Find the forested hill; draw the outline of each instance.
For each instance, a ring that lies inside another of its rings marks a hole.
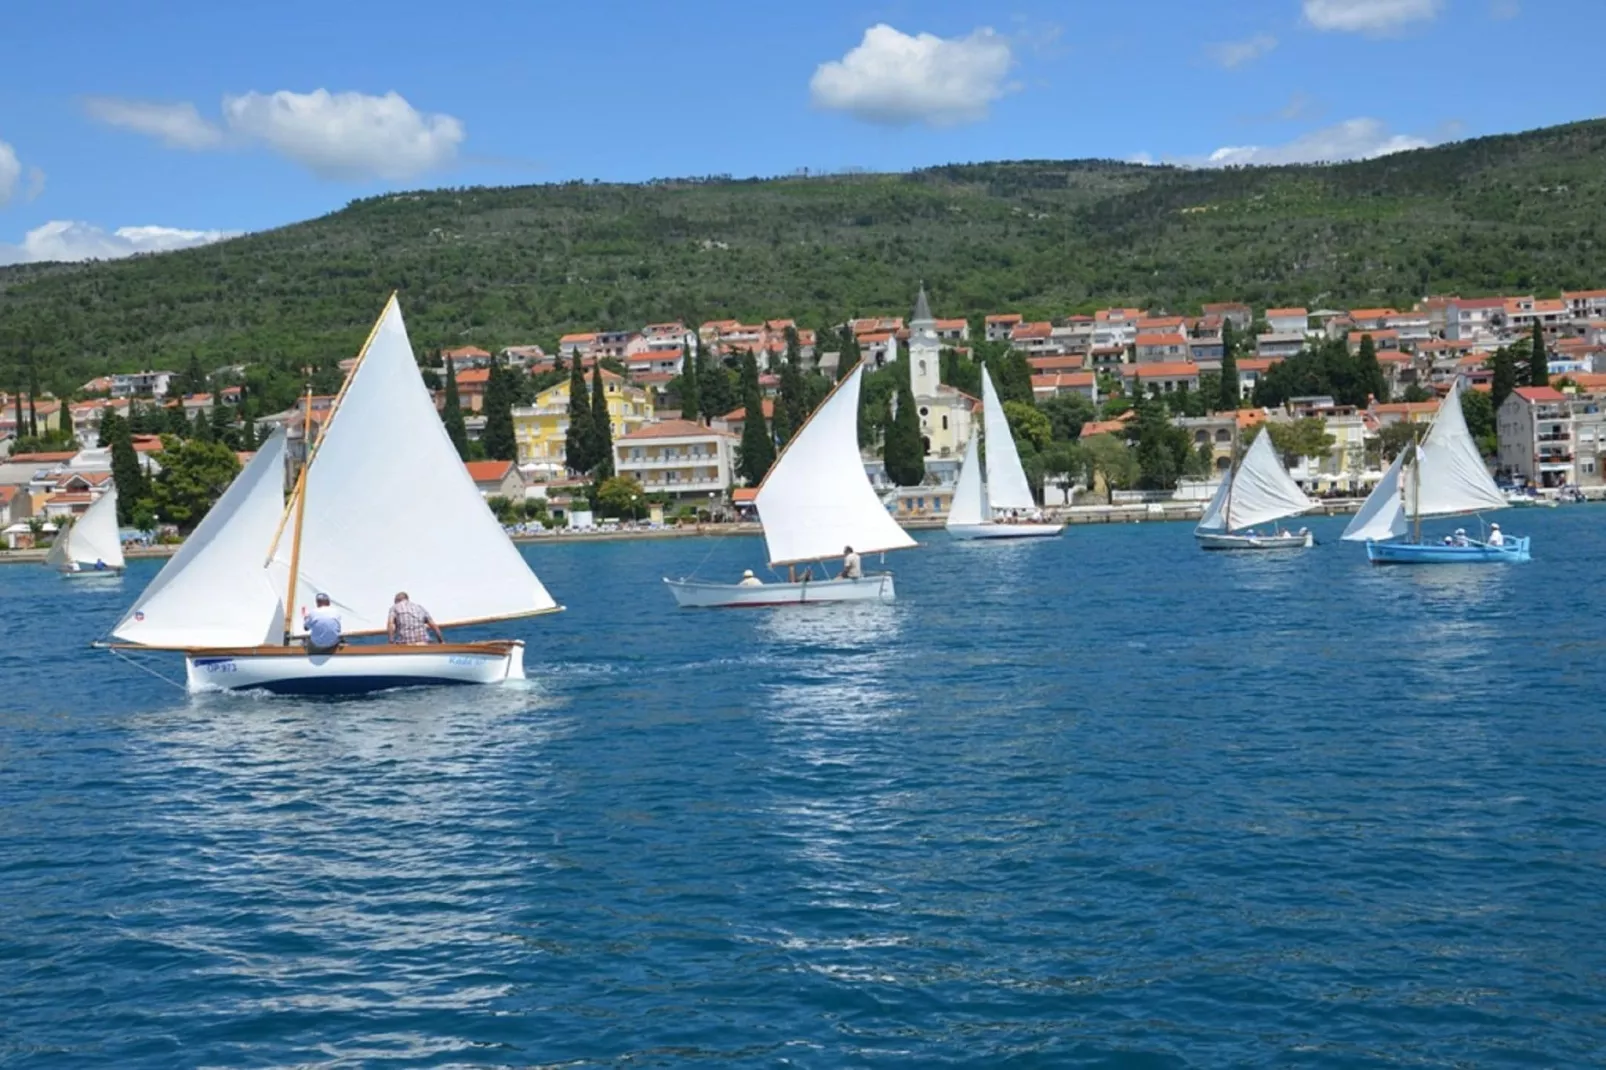
[[[1406,303],[1426,292],[1549,291],[1606,284],[1606,121],[1592,121],[1334,166],[1196,170],[1092,161],[1031,161],[939,167],[911,174],[656,182],[642,185],[568,184],[405,193],[360,201],[326,217],[200,249],[107,263],[0,268],[0,387],[12,385],[15,364],[31,351],[47,385],[67,389],[102,371],[185,364],[194,352],[208,368],[238,362],[302,363],[351,355],[394,287],[419,347],[552,342],[563,331],[661,320],[793,316],[807,326],[873,312],[906,313],[918,281],[925,279],[940,315],[1009,310],[1035,315],[1061,314],[1115,302],[1182,311],[1210,299],[1307,306]]]

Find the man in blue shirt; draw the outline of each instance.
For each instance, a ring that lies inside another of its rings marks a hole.
[[[305,644],[309,653],[330,653],[341,645],[342,622],[337,612],[332,608],[329,596],[320,592],[315,599],[315,608],[309,612],[304,613],[304,622],[308,632]]]

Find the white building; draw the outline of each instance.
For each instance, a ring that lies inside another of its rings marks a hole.
[[[713,428],[688,420],[671,420],[651,423],[623,436],[615,442],[615,469],[618,474],[636,479],[648,493],[661,492],[679,500],[708,499],[710,495],[723,496],[733,483],[733,452],[739,437],[727,430]]]
[[[941,382],[940,357],[942,342],[937,332],[937,322],[931,313],[926,293],[922,284],[909,325],[909,362],[912,393],[919,413],[921,430],[928,458],[960,457],[972,432],[972,408],[975,401],[954,387]]]

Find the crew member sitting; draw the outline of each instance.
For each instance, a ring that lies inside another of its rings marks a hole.
[[[432,633],[436,641],[444,643],[444,636],[426,609],[420,605],[411,601],[407,593],[403,591],[396,594],[388,614],[387,631],[389,643],[401,645],[428,645]]]
[[[1468,541],[1465,529],[1459,527],[1454,533],[1454,545],[1461,547],[1468,546]]]
[[[862,578],[862,569],[860,557],[851,546],[845,546],[843,566],[838,578],[849,579],[857,579]]]
[[[1487,545],[1495,547],[1502,547],[1504,543],[1504,537],[1501,531],[1498,523],[1491,523],[1490,532],[1487,541]]]
[[[763,581],[756,576],[751,569],[744,570],[742,578],[739,582],[740,586],[748,587],[763,585]]]
[[[307,630],[305,645],[309,653],[331,653],[342,644],[342,622],[338,613],[332,608],[330,597],[324,593],[318,593],[315,598],[315,607],[310,611],[303,611],[304,624]]]

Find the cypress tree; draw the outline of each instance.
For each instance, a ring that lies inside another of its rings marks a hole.
[[[837,377],[838,381],[842,380],[861,359],[860,349],[856,337],[853,333],[851,321],[842,328],[839,346],[839,359],[837,369]]]
[[[1361,387],[1379,403],[1386,403],[1388,399],[1388,386],[1377,358],[1375,344],[1371,333],[1362,336],[1359,346],[1356,361],[1356,368]]]
[[[180,438],[187,438],[192,435],[193,429],[181,400],[168,403],[164,416],[165,432]]]
[[[1230,319],[1224,319],[1222,326],[1223,353],[1221,367],[1220,395],[1218,401],[1218,409],[1222,411],[1233,411],[1238,408],[1241,398],[1239,377],[1236,360],[1236,345],[1235,329]]]
[[[916,486],[924,480],[924,446],[921,438],[915,400],[908,382],[900,379],[897,394],[897,408],[885,436],[883,458],[888,478],[900,486]]]
[[[28,415],[28,436],[37,439],[39,432],[36,405],[36,401],[39,390],[37,371],[30,354],[29,361],[29,392]]]
[[[446,360],[446,374],[442,415],[443,424],[460,458],[466,461],[469,455],[469,447],[465,421],[463,416],[453,360],[449,356]]]
[[[598,481],[610,477],[614,470],[611,420],[605,390],[602,367],[599,360],[593,369],[591,404],[592,432],[592,469],[596,472]]]
[[[118,505],[119,523],[126,524],[131,522],[135,509],[146,492],[144,474],[133,446],[129,423],[111,411],[103,415],[101,427],[101,443],[110,445],[113,482],[118,492]]]
[[[1508,347],[1499,347],[1491,361],[1493,375],[1492,380],[1491,399],[1493,407],[1497,412],[1516,387],[1518,378],[1516,360]]]
[[[567,468],[578,473],[588,472],[593,464],[589,452],[593,440],[591,408],[580,358],[576,357],[571,363],[569,384],[568,425],[565,441],[565,463]]]
[[[23,392],[20,374],[15,384],[15,389],[13,395],[15,414],[14,420],[15,424],[14,437],[19,438],[25,437],[26,433],[25,417],[22,405]]]
[[[208,418],[206,409],[202,408],[197,410],[192,427],[192,436],[199,442],[208,443],[216,441],[211,422]]]
[[[698,421],[701,415],[701,395],[699,387],[700,366],[701,362],[697,349],[692,348],[683,355],[681,375],[680,399],[683,419]]]
[[[1536,318],[1533,327],[1529,367],[1531,386],[1544,387],[1549,385],[1548,364],[1548,357],[1541,327]]]
[[[512,372],[494,361],[490,364],[484,403],[485,424],[481,440],[488,459],[513,461],[517,459],[517,442],[512,413],[515,385],[510,380]]]
[[[773,429],[775,441],[783,447],[802,425],[807,415],[806,390],[798,360],[791,355],[789,346],[789,353],[782,368]]]
[[[743,355],[741,377],[743,386],[744,424],[740,447],[741,454],[739,473],[749,486],[757,486],[772,465],[774,458],[774,445],[765,420],[756,359],[750,351]]]

